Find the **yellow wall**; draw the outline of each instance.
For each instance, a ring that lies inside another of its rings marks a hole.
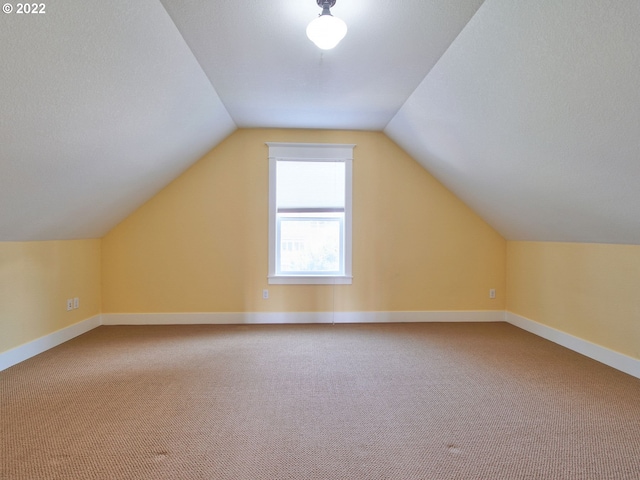
[[[72,241],[28,242],[0,242],[0,352],[8,350],[83,320],[99,314],[101,309],[100,300],[100,240],[76,240]],[[80,308],[66,312],[66,299],[75,297],[80,298]]]
[[[0,243],[0,353],[100,313],[124,313],[189,312],[336,311],[506,310],[635,358],[640,358],[640,246],[526,242],[507,242],[382,133],[362,132],[246,129],[236,132],[100,240]],[[267,285],[268,142],[355,143],[353,198],[353,285],[332,286]],[[80,297],[81,309],[66,312],[66,298]],[[497,288],[498,299],[488,299],[488,289]],[[264,287],[271,291],[268,301],[260,297]]]
[[[507,269],[507,310],[514,313],[616,351],[640,359],[640,245],[615,245],[521,242],[508,242]]]
[[[237,131],[103,238],[103,312],[108,313],[309,311],[504,310],[506,241],[382,133],[370,132],[244,129]],[[331,286],[267,285],[268,239],[268,142],[355,143],[353,167],[353,285]],[[498,299],[488,299],[489,288],[497,288]],[[262,288],[269,288],[270,299],[262,300]]]

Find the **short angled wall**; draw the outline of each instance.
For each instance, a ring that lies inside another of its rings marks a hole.
[[[516,314],[509,312],[505,312],[505,319],[508,323],[574,351],[635,377],[640,378],[640,360],[628,356],[590,342]]]
[[[16,364],[35,356],[91,330],[102,324],[100,314],[69,326],[7,351],[0,353],[0,371],[4,370]]]

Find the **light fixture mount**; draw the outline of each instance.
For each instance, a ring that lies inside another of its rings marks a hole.
[[[336,0],[316,0],[317,5],[322,8],[321,14],[308,25],[306,31],[308,38],[321,49],[326,50],[334,48],[344,37],[347,32],[347,27],[344,21],[332,15],[329,9],[335,5]]]
[[[326,8],[331,8],[335,5],[336,1],[337,0],[316,0],[317,3],[319,7],[323,8],[323,10]]]

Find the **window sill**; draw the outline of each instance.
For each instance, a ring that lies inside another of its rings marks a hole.
[[[321,276],[314,276],[293,275],[289,276],[268,276],[268,284],[297,284],[301,285],[312,284],[318,285],[329,284],[327,285],[336,284],[352,284],[352,276],[329,276],[325,275]]]

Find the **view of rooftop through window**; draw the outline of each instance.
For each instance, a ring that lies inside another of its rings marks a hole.
[[[341,271],[341,258],[340,254],[341,248],[344,213],[331,213],[329,217],[325,215],[301,217],[299,215],[283,214],[279,219],[280,231],[279,240],[280,272],[285,273],[308,272],[337,273]]]

